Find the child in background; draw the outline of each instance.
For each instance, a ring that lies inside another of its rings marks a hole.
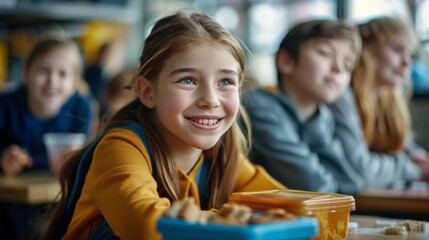
[[[107,84],[103,94],[102,102],[103,108],[107,110],[102,114],[102,122],[106,122],[108,119],[120,109],[137,98],[135,91],[129,87],[129,85],[135,75],[138,71],[138,67],[129,67],[120,72],[120,73],[111,80],[107,82]]]
[[[81,59],[77,46],[72,41],[57,39],[46,39],[37,43],[29,55],[24,70],[24,84],[14,92],[0,94],[0,145],[1,167],[5,174],[17,174],[26,168],[39,169],[49,169],[46,149],[42,139],[44,133],[51,132],[83,132],[89,136],[93,117],[90,100],[86,97],[82,97],[77,91],[81,70]]]
[[[253,136],[253,147],[252,159],[255,163],[260,164],[276,179],[290,188],[314,191],[335,192],[354,194],[364,185],[361,178],[347,161],[341,144],[334,135],[335,123],[330,111],[325,104],[335,101],[348,86],[356,58],[360,51],[360,43],[358,34],[352,26],[341,21],[329,20],[311,20],[297,25],[290,30],[281,43],[276,56],[276,64],[278,75],[278,89],[258,89],[249,92],[243,98],[243,103],[250,117]]]
[[[343,144],[347,158],[364,179],[367,187],[386,187],[400,180],[410,181],[415,180],[429,180],[429,160],[427,152],[420,147],[411,140],[411,133],[410,118],[403,90],[404,81],[409,75],[412,62],[412,57],[417,47],[417,40],[412,32],[411,28],[399,20],[388,17],[381,17],[360,25],[359,29],[363,45],[362,55],[352,75],[352,82],[351,86],[342,97],[330,107],[334,114],[336,122],[336,134]]]
[[[87,237],[99,237],[98,233],[107,226],[111,235],[123,239],[161,239],[156,230],[157,220],[166,213],[172,202],[193,197],[203,210],[222,207],[232,192],[283,189],[283,185],[274,180],[260,167],[252,165],[246,157],[246,139],[236,121],[240,108],[239,93],[245,67],[245,57],[239,42],[226,30],[203,13],[179,13],[159,19],[146,39],[140,61],[140,69],[132,84],[139,98],[118,111],[106,124],[104,134],[68,161],[61,174],[62,196],[44,239],[59,237],[66,239],[83,239]],[[90,164],[87,174],[83,179],[81,191],[76,192],[77,200],[73,202],[73,193],[74,179],[78,179],[75,170],[85,163]],[[200,186],[198,179],[206,183]]]

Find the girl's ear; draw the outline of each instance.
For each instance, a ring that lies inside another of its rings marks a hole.
[[[136,86],[135,84],[136,92],[140,100],[145,106],[149,108],[154,108],[155,106],[154,93],[154,87],[152,82],[141,76],[136,80]]]
[[[276,62],[278,71],[279,71],[281,75],[289,75],[293,73],[295,65],[295,61],[294,60],[286,50],[282,49],[278,51]]]

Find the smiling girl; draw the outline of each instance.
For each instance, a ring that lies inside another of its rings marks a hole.
[[[273,179],[261,168],[253,166],[245,157],[247,141],[236,121],[240,111],[239,94],[245,68],[245,57],[239,42],[227,31],[209,17],[199,13],[187,14],[181,12],[161,19],[156,23],[146,40],[140,59],[140,68],[132,84],[139,98],[125,106],[110,119],[103,134],[88,147],[79,152],[65,164],[61,175],[62,197],[45,238],[81,239],[92,237],[131,239],[161,239],[155,229],[157,221],[169,208],[172,202],[193,197],[203,210],[221,207],[232,191],[243,191],[285,188]],[[79,185],[81,166],[86,164],[88,172]],[[109,235],[98,235],[105,226]]]

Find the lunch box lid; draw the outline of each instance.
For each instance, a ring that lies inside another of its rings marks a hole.
[[[342,209],[355,210],[355,200],[352,196],[335,193],[315,192],[288,189],[286,190],[275,190],[251,192],[239,192],[230,194],[229,202],[231,203],[247,205],[253,209],[258,209],[263,210],[269,208],[283,208],[290,211],[291,209],[303,211],[330,210]]]

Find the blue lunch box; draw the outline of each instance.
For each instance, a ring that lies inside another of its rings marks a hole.
[[[312,218],[300,217],[293,221],[287,221],[253,224],[249,224],[244,226],[228,225],[213,223],[202,224],[200,223],[190,223],[181,219],[175,219],[163,217],[158,222],[157,229],[163,236],[163,240],[232,240],[308,240],[315,236],[318,236],[318,223],[316,219]]]

